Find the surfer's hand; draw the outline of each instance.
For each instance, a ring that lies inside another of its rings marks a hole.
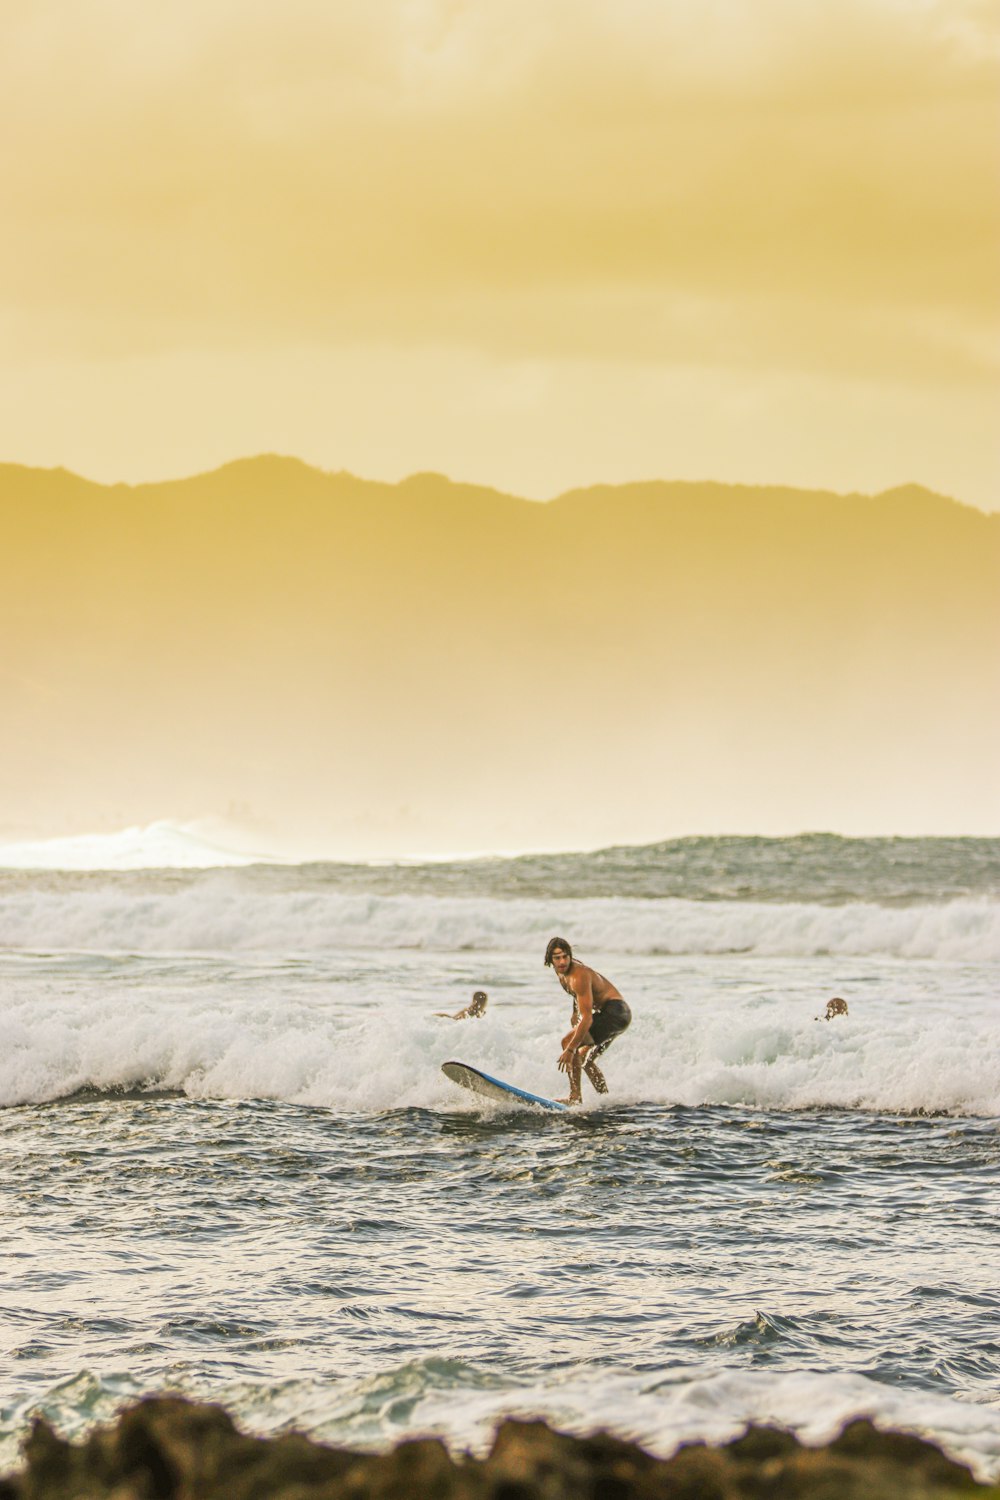
[[[568,1071],[573,1055],[574,1049],[567,1047],[562,1053],[558,1062],[558,1067],[560,1071]]]

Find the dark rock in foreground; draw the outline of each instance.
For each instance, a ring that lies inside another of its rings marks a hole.
[[[1000,1488],[977,1485],[968,1471],[922,1440],[876,1429],[866,1420],[855,1420],[826,1448],[805,1448],[788,1433],[757,1427],[723,1448],[689,1445],[667,1460],[655,1458],[636,1445],[600,1432],[584,1439],[554,1432],[543,1422],[504,1421],[485,1460],[451,1455],[438,1439],[406,1440],[389,1453],[374,1455],[329,1448],[297,1434],[261,1440],[238,1432],[223,1409],[175,1398],[144,1400],[77,1446],[61,1440],[43,1420],[36,1423],[25,1445],[26,1468],[0,1481],[0,1500],[734,1500],[806,1496],[811,1500],[937,1500],[970,1493],[985,1500],[1000,1500]]]

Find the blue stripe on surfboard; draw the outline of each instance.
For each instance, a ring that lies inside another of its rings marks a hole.
[[[510,1102],[519,1100],[553,1111],[565,1111],[567,1106],[559,1102],[534,1094],[491,1076],[472,1066],[458,1061],[447,1061],[442,1066],[442,1070],[450,1080],[482,1096]]]

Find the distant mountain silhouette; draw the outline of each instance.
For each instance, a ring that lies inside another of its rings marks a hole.
[[[296,460],[264,455],[175,483],[99,486],[66,472],[0,465],[0,611],[5,775],[0,786],[0,834],[61,833],[242,808],[303,840],[352,850],[639,841],[689,831],[996,831],[1000,821],[1000,520],[910,484],[874,497],[707,483],[650,482],[572,491],[544,505],[423,473],[394,486],[318,471]]]

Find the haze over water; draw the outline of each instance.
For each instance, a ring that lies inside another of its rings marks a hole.
[[[222,1400],[253,1430],[299,1425],[330,1439],[375,1447],[419,1431],[479,1445],[500,1412],[539,1412],[580,1430],[602,1422],[666,1452],[682,1439],[729,1436],[751,1419],[780,1421],[819,1441],[854,1411],[934,1436],[985,1474],[1000,1471],[1000,1346],[996,1338],[1000,1131],[996,966],[1000,951],[1000,840],[847,840],[818,836],[794,840],[700,839],[600,853],[404,866],[270,865],[119,870],[16,869],[0,874],[0,997],[8,1042],[0,1068],[6,1380],[0,1453],[11,1463],[31,1411],[47,1410],[65,1431],[82,1430],[133,1394],[170,1387]],[[560,1086],[554,1063],[569,1007],[540,959],[552,932],[564,934],[623,989],[636,1020],[605,1057],[612,1094],[567,1117],[483,1105],[445,1080],[439,1063],[454,1056],[544,1094]],[[456,1024],[431,1013],[457,1009],[481,986],[491,995],[485,1019]],[[159,829],[151,846],[195,858],[192,841]],[[832,994],[849,1000],[849,1017],[817,1021]]]

